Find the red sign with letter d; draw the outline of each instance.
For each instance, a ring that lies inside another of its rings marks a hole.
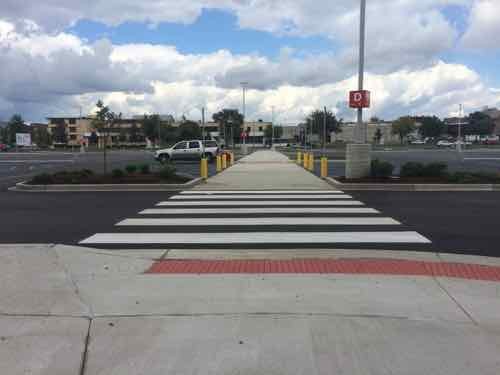
[[[370,106],[370,91],[364,90],[360,90],[362,91],[350,91],[349,106],[352,108],[369,108]]]

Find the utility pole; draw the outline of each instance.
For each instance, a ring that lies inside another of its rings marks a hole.
[[[358,92],[351,92],[351,96],[352,105],[357,108],[357,123],[354,130],[354,143],[348,144],[346,150],[346,175],[347,179],[361,178],[369,175],[371,168],[371,144],[367,144],[367,128],[363,122],[363,107],[369,106],[369,92],[364,90],[365,51],[366,29],[366,0],[360,0],[359,50]]]
[[[202,138],[203,152],[204,154],[205,135],[204,137],[205,120],[205,107],[202,107],[202,123],[201,130]]]
[[[249,82],[241,82],[242,90],[242,100],[243,120],[243,134],[244,132],[243,141],[243,151],[242,149],[243,154],[247,154],[246,141],[246,129],[245,125],[246,119],[246,90],[248,83]]]
[[[360,30],[359,53],[359,61],[358,84],[358,90],[361,91],[364,89],[364,76],[365,54],[366,23],[366,0],[361,0],[360,11]],[[356,142],[362,144],[366,143],[367,137],[366,130],[363,123],[363,108],[358,108],[357,118],[357,122],[358,132]]]
[[[323,134],[323,156],[327,155],[326,154],[326,145],[327,127],[327,109],[325,105],[324,110],[324,115]]]
[[[458,131],[457,144],[456,148],[459,154],[463,153],[462,152],[462,129],[461,129],[463,113],[463,106],[461,103],[459,106],[458,125]]]
[[[276,107],[272,106],[272,113],[271,130],[271,148],[274,144],[274,124],[275,108]]]

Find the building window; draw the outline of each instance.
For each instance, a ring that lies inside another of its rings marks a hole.
[[[76,119],[69,119],[69,124],[73,125],[76,124]]]
[[[70,135],[70,140],[74,141],[75,140],[77,139],[77,136],[75,135]]]
[[[262,132],[263,131],[263,127],[261,126],[259,126],[259,132]]]
[[[76,133],[77,132],[77,128],[75,127],[69,127],[69,132],[74,133]]]

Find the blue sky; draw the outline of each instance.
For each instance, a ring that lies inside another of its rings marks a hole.
[[[326,106],[346,117],[355,113],[345,105],[349,90],[356,89],[359,2],[350,0],[337,0],[323,3],[309,0],[143,0],[85,0],[48,1],[32,0],[2,0],[0,19],[0,120],[18,112],[33,120],[41,120],[48,115],[63,114],[80,108],[87,113],[92,111],[97,100],[102,99],[116,111],[128,114],[158,113],[179,115],[189,107],[204,105],[210,111],[239,107],[241,103],[241,82],[250,82],[247,105],[250,118],[268,118],[274,106],[278,119],[287,122],[300,121],[308,111]],[[497,40],[500,33],[500,23],[490,16],[500,13],[500,0],[447,0],[445,7],[442,0],[415,0],[395,1],[369,0],[368,5],[368,42],[366,88],[372,91],[373,106],[367,114],[390,119],[399,115],[418,114],[454,115],[459,103],[471,111],[486,106],[500,106],[500,46]]]
[[[255,53],[272,58],[277,58],[282,47],[289,47],[295,49],[297,53],[317,54],[335,52],[337,48],[334,42],[324,37],[318,36],[310,37],[280,36],[266,32],[239,28],[235,14],[218,10],[208,10],[204,9],[200,17],[192,24],[169,23],[165,22],[155,26],[149,26],[143,23],[127,22],[116,27],[107,26],[101,23],[85,20],[80,21],[74,26],[69,31],[92,42],[102,38],[110,39],[115,44],[120,45],[132,43],[143,43],[173,45],[181,52],[185,54],[204,54],[226,49],[236,54],[250,54]]]

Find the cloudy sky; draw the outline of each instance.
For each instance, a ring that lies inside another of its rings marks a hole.
[[[346,104],[348,91],[356,88],[356,73],[359,3],[354,0],[69,0],[2,0],[0,7],[0,121],[20,112],[28,121],[38,121],[53,115],[78,115],[81,107],[84,114],[92,110],[100,97],[115,110],[126,115],[156,112],[200,119],[200,108],[205,106],[210,114],[222,108],[241,108],[241,81],[249,82],[247,118],[269,120],[274,106],[277,121],[286,124],[299,120],[312,109],[326,106],[348,121],[355,117]],[[469,112],[487,106],[500,106],[500,21],[500,0],[367,0],[367,70],[366,85],[372,92],[373,107],[368,114],[388,119],[407,114],[434,114],[445,116],[455,113],[461,102]]]

